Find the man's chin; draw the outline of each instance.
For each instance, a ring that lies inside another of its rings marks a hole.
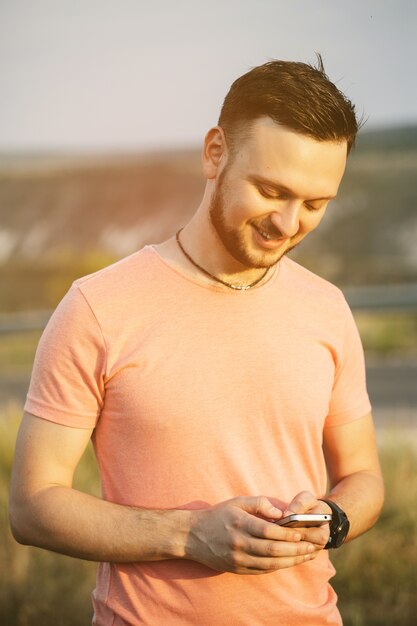
[[[285,250],[277,254],[264,254],[260,257],[261,256],[249,255],[240,255],[239,258],[235,257],[237,261],[238,260],[248,269],[268,269],[273,266],[277,264],[282,257],[289,251]]]
[[[296,247],[297,244],[295,244],[291,247],[290,247],[269,252],[264,252],[256,254],[248,255],[248,260],[250,260],[250,267],[259,269],[264,268],[269,268],[277,264],[283,256],[284,256],[291,250]]]

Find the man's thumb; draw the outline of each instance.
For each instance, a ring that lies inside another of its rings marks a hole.
[[[242,498],[240,503],[239,503],[242,509],[249,513],[262,518],[269,519],[280,519],[282,516],[282,510],[274,506],[269,499],[265,496],[256,496],[258,497]]]

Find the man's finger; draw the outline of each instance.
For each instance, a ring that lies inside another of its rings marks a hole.
[[[317,505],[317,499],[314,495],[307,491],[303,491],[296,495],[293,500],[289,503],[287,508],[284,512],[284,516],[292,514],[301,514],[310,511],[313,507]]]
[[[264,540],[254,538],[250,538],[242,547],[244,552],[249,555],[271,558],[279,558],[300,556],[313,553],[317,548],[311,543],[305,541],[295,542]]]
[[[312,560],[318,555],[315,551],[311,553],[302,555],[285,557],[273,558],[252,557],[248,556],[242,560],[242,563],[236,573],[253,574],[259,574],[276,571],[282,569],[288,568]]]
[[[328,541],[330,533],[329,524],[325,524],[318,527],[309,527],[303,529],[303,539],[314,544],[319,547],[324,547]]]
[[[268,498],[264,496],[259,496],[255,497],[246,497],[236,498],[233,502],[234,505],[251,514],[264,519],[269,519],[276,520],[282,518],[282,510],[274,506]]]
[[[250,535],[257,538],[275,541],[296,542],[300,541],[302,538],[302,534],[299,529],[281,526],[254,516],[251,516],[247,521],[244,530]]]

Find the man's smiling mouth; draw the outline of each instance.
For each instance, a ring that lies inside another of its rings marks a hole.
[[[262,228],[262,227],[254,225],[254,227],[261,236],[266,240],[278,240],[282,238],[281,234],[270,233]]]

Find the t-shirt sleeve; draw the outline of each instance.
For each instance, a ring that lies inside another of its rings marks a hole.
[[[104,387],[106,360],[106,348],[100,326],[89,304],[78,286],[74,283],[57,307],[45,328],[37,348],[28,392],[24,410],[34,415],[63,425],[81,428],[94,428],[101,411],[104,400]]]
[[[371,411],[371,405],[367,391],[364,353],[359,333],[351,311],[345,299],[343,298],[344,329],[339,357],[336,366],[335,375],[328,415],[325,426],[334,426],[346,423],[364,416]]]

